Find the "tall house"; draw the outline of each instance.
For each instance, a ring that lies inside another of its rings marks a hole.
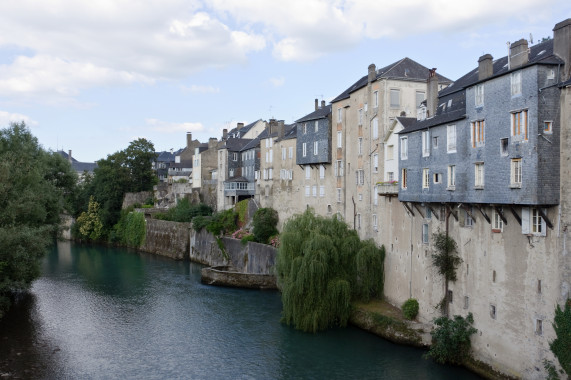
[[[415,116],[418,108],[426,96],[428,68],[408,58],[404,58],[378,70],[373,63],[369,66],[367,75],[361,78],[332,101],[332,163],[335,180],[334,187],[337,194],[337,206],[339,215],[358,231],[360,236],[366,238],[374,237],[379,224],[378,196],[376,190],[376,184],[384,180],[384,142],[396,117],[403,116]],[[452,83],[448,78],[438,75],[438,88],[442,89]],[[398,181],[398,173],[393,179]]]

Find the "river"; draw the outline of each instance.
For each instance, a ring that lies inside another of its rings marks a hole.
[[[0,378],[75,379],[406,379],[478,379],[475,375],[461,368],[441,366],[423,358],[423,350],[396,345],[353,327],[314,334],[302,333],[280,323],[281,304],[279,292],[212,287],[200,283],[200,265],[119,249],[61,242],[44,259],[42,277],[35,281],[28,295],[22,295],[16,304],[0,323]]]

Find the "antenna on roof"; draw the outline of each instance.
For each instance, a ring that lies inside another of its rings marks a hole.
[[[530,44],[533,44],[533,37],[531,32],[529,36],[530,40]]]

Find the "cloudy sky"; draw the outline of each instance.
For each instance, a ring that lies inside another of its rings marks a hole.
[[[407,56],[453,80],[475,67],[480,56],[488,52],[496,58],[507,55],[506,42],[532,37],[534,43],[544,37],[551,37],[554,24],[571,16],[571,2],[567,0],[487,0],[469,1],[415,0],[99,0],[0,0],[0,127],[7,127],[11,121],[24,121],[46,149],[73,150],[73,156],[80,161],[94,161],[127,147],[130,141],[142,137],[152,140],[157,150],[177,149],[184,146],[187,132],[204,142],[210,137],[220,137],[223,128],[233,128],[237,123],[273,118],[291,122],[312,111],[315,98],[329,101],[366,73],[370,62],[382,67]]]

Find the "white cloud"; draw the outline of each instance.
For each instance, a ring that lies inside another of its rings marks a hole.
[[[192,85],[190,86],[180,86],[180,87],[183,92],[201,93],[205,93],[215,94],[220,92],[220,88],[212,86],[196,85]]]
[[[275,87],[279,87],[284,85],[285,83],[285,78],[283,77],[274,77],[269,79],[270,84]]]
[[[165,133],[195,132],[200,132],[204,130],[204,126],[200,123],[184,122],[180,123],[170,122],[160,120],[152,118],[146,119],[147,129],[158,132]]]
[[[34,127],[38,126],[38,122],[25,115],[17,113],[12,113],[5,111],[0,111],[0,127],[7,127],[11,122],[19,123],[23,121],[28,127]]]

